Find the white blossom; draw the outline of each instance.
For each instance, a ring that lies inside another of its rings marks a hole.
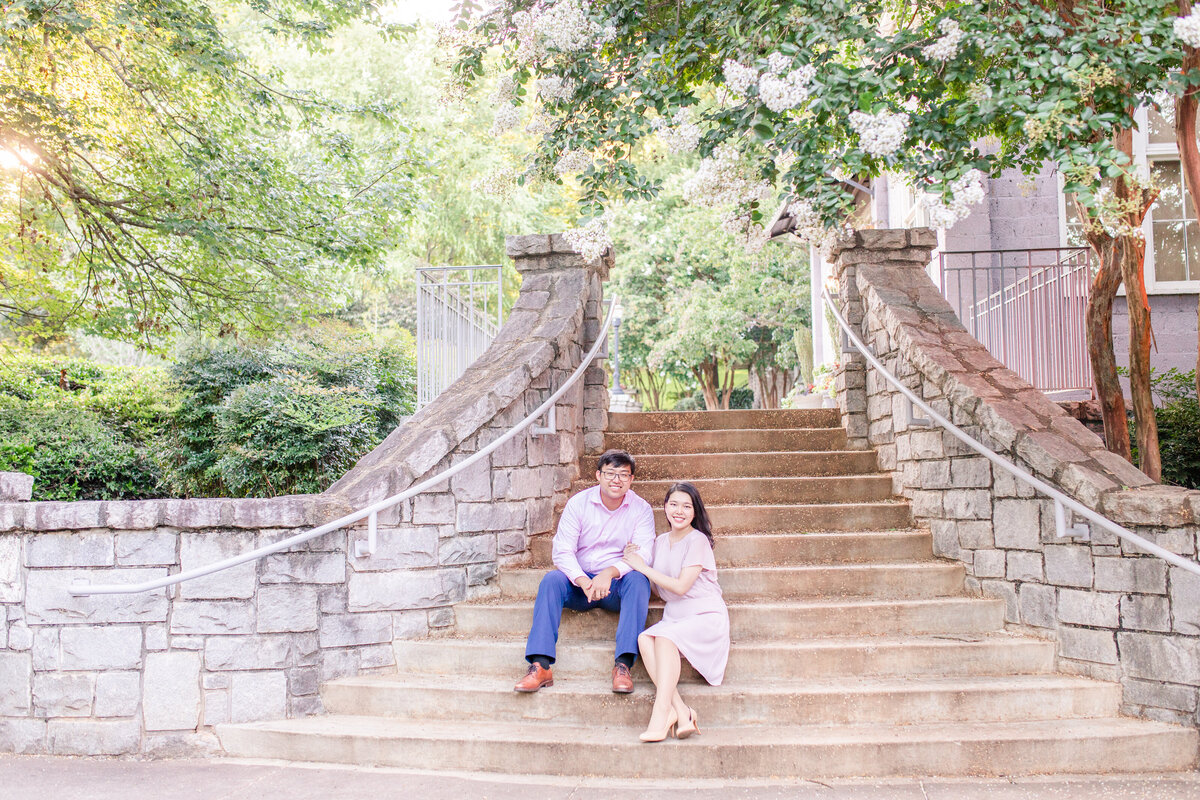
[[[958,22],[950,18],[943,18],[939,23],[939,27],[943,34],[938,40],[922,49],[923,54],[927,59],[945,62],[951,60],[957,54],[960,43],[965,34]]]
[[[599,217],[594,219],[582,228],[575,228],[566,231],[563,236],[568,244],[587,261],[595,261],[604,255],[612,246],[613,242],[608,232],[603,218]]]
[[[810,95],[810,83],[817,71],[812,65],[805,65],[782,77],[771,74],[764,74],[759,80],[759,95],[765,105],[771,110],[777,113],[796,107],[803,103]]]
[[[683,185],[683,194],[685,201],[711,208],[746,206],[756,201],[764,202],[770,199],[772,192],[770,187],[765,181],[748,179],[743,171],[738,152],[732,145],[722,144],[713,151],[713,157],[702,159],[696,174]]]
[[[796,236],[816,247],[824,252],[834,243],[839,232],[826,227],[819,213],[811,202],[804,200],[796,200],[788,206],[787,213],[793,220],[792,231]]]
[[[926,210],[930,226],[937,228],[950,228],[957,222],[970,214],[970,207],[982,201],[986,194],[983,185],[984,174],[975,168],[950,183],[950,200],[946,201],[942,196],[931,194],[924,194],[921,199],[921,204]]]
[[[520,113],[516,106],[511,103],[505,103],[497,108],[490,131],[491,136],[497,136],[518,126],[520,122]]]
[[[492,104],[499,104],[510,103],[515,100],[518,84],[512,75],[506,73],[499,76],[496,82],[491,98]]]
[[[768,72],[775,75],[781,75],[786,72],[791,63],[791,59],[783,54],[776,52],[768,56]]]
[[[517,174],[515,170],[510,167],[501,167],[487,173],[481,178],[472,183],[472,188],[475,192],[491,196],[500,200],[508,199],[515,187]]]
[[[1173,26],[1175,36],[1188,46],[1195,48],[1200,48],[1200,5],[1193,8],[1190,14],[1185,17],[1179,17],[1174,20]]]
[[[536,83],[537,94],[541,97],[550,100],[568,100],[574,95],[575,85],[571,80],[556,76],[551,76],[538,79]]]
[[[564,151],[555,165],[555,172],[559,175],[569,174],[581,172],[589,168],[593,163],[592,156],[585,151],[580,149]]]
[[[895,113],[885,109],[873,114],[855,111],[850,114],[849,121],[852,128],[858,135],[861,149],[871,155],[882,158],[892,155],[900,148],[905,139],[910,119],[908,114],[903,112]]]
[[[777,171],[780,175],[787,173],[796,162],[797,158],[796,153],[790,150],[785,150],[774,157],[774,164]]]
[[[657,119],[651,124],[659,137],[672,153],[690,152],[697,149],[702,133],[701,126],[691,121],[691,110],[685,107],[676,112],[670,123],[662,118]]]
[[[541,60],[550,49],[568,54],[594,49],[613,39],[617,32],[612,24],[600,25],[589,17],[587,0],[561,0],[548,5],[520,11],[511,16],[517,48],[516,56],[519,63]]]
[[[723,69],[725,85],[732,94],[739,96],[745,96],[750,86],[755,84],[758,79],[758,73],[751,68],[747,67],[732,59],[728,59],[724,62]]]

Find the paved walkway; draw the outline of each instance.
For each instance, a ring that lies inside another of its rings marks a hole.
[[[1200,773],[1126,777],[1087,776],[1022,778],[1018,779],[794,782],[789,784],[631,781],[609,781],[601,779],[539,781],[348,767],[302,766],[215,760],[161,760],[155,761],[29,756],[0,756],[0,796],[7,800],[262,800],[269,797],[284,800],[379,800],[394,798],[502,800],[644,800],[651,791],[655,800],[885,800],[1195,800],[1200,796]]]

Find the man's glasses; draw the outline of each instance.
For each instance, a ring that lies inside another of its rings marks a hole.
[[[602,470],[600,473],[602,479],[610,482],[615,481],[625,482],[631,480],[633,476],[632,473],[626,472],[615,472],[606,470]]]

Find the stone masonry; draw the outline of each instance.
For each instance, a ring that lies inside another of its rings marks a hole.
[[[133,583],[203,566],[320,525],[428,479],[493,441],[544,401],[573,371],[600,330],[601,285],[612,258],[587,264],[556,236],[509,237],[508,250],[524,277],[520,297],[492,346],[452,387],[401,427],[324,495],[252,500],[224,499],[30,503],[27,477],[0,476],[0,751],[28,753],[176,755],[213,749],[212,724],[301,716],[322,711],[319,687],[326,680],[394,666],[393,640],[425,636],[454,624],[454,602],[493,591],[499,562],[525,558],[529,536],[547,532],[577,473],[580,454],[600,448],[608,408],[603,368],[595,365],[556,405],[555,433],[523,432],[476,466],[379,516],[378,548],[372,557],[355,557],[354,541],[365,538],[365,525],[337,531],[260,560],[170,588],[146,593],[73,597],[67,590],[72,583]]]
[[[1200,577],[1144,553],[1105,530],[1093,528],[1065,538],[1056,537],[1054,504],[938,427],[910,424],[906,400],[856,353],[844,353],[837,378],[838,401],[853,444],[877,449],[881,468],[893,471],[895,491],[911,500],[914,516],[931,527],[936,554],[964,563],[972,591],[1006,600],[1008,624],[1058,641],[1059,669],[1122,682],[1126,714],[1200,726]],[[1158,485],[1123,459],[1107,451],[1097,436],[991,356],[963,327],[924,270],[937,239],[929,229],[860,231],[836,247],[840,310],[888,370],[938,412],[985,445],[1094,510],[1175,553],[1195,560],[1200,544],[1200,492]]]

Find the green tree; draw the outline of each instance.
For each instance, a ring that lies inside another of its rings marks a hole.
[[[396,241],[397,223],[413,201],[415,164],[391,108],[330,102],[313,93],[288,89],[266,59],[254,60],[238,43],[269,38],[274,49],[301,47],[318,51],[334,30],[358,18],[377,18],[377,2],[359,0],[0,0],[0,313],[13,322],[43,330],[82,325],[92,331],[148,343],[177,331],[269,327],[328,304],[331,272],[374,263]],[[355,123],[366,116],[372,127]]]

